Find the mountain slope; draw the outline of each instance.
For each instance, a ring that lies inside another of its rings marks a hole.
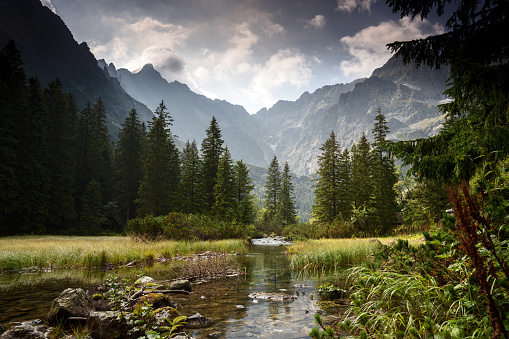
[[[60,17],[53,13],[38,0],[18,0],[14,1],[2,1],[2,11],[0,11],[0,46],[5,46],[9,40],[14,40],[21,53],[27,75],[32,76],[37,76],[43,85],[58,78],[63,82],[64,90],[71,92],[75,95],[78,107],[82,108],[88,101],[95,103],[100,96],[104,102],[108,115],[108,127],[112,136],[115,140],[119,129],[132,107],[136,108],[142,120],[149,120],[152,115],[151,111],[144,105],[130,97],[122,88],[116,79],[112,79],[101,69],[97,65],[97,61],[85,43],[79,44],[75,41],[70,31]]]
[[[295,103],[279,102],[270,109],[258,112],[255,118],[262,122],[264,129],[263,139],[272,146],[281,163],[288,161],[291,169],[298,174],[315,173],[318,167],[317,158],[321,146],[329,136],[330,132],[334,130],[341,147],[350,148],[365,132],[369,139],[378,107],[387,119],[390,130],[389,138],[396,140],[407,140],[435,134],[443,121],[437,105],[447,99],[443,94],[448,73],[448,68],[434,70],[423,67],[418,69],[413,65],[403,65],[401,61],[393,57],[381,68],[374,71],[371,77],[343,85],[327,86],[312,93],[304,93]]]
[[[223,100],[212,100],[202,95],[197,94],[190,90],[188,86],[176,81],[169,83],[149,63],[137,72],[133,73],[125,69],[116,70],[113,64],[106,65],[103,59],[98,63],[112,76],[118,79],[122,87],[134,98],[146,104],[150,109],[155,110],[162,99],[174,120],[172,131],[180,140],[196,140],[199,145],[205,137],[205,131],[209,126],[212,116],[215,116],[220,126],[223,138],[234,159],[242,159],[247,163],[259,166],[267,166],[272,157],[272,149],[257,135],[261,127],[242,106],[234,105]]]

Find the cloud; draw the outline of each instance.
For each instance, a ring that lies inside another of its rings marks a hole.
[[[350,13],[354,11],[354,10],[371,12],[371,5],[377,1],[375,0],[337,0],[337,4],[336,11],[344,11]]]
[[[51,0],[41,0],[41,3],[45,6],[49,8],[54,14],[58,14],[57,13],[56,9],[51,2]]]
[[[252,55],[253,51],[252,47],[259,41],[259,37],[250,30],[247,22],[234,26],[234,35],[229,40],[230,47],[224,53],[212,53],[208,58],[209,63],[214,64],[215,62],[214,73],[217,80],[227,80],[234,76],[249,72],[251,69],[251,65],[248,58]]]
[[[139,68],[149,63],[153,65],[155,69],[163,73],[180,73],[184,71],[185,65],[185,61],[168,47],[161,45],[156,45],[148,48],[144,50],[141,56],[130,64],[130,68]]]
[[[324,16],[322,15],[316,15],[314,18],[308,21],[307,22],[306,28],[310,27],[314,28],[318,30],[322,30],[325,26],[326,24],[326,20]]]
[[[305,56],[300,51],[293,49],[284,49],[279,51],[268,59],[263,66],[256,66],[255,75],[252,79],[247,91],[252,101],[257,101],[268,107],[272,106],[277,100],[274,96],[275,91],[285,85],[291,85],[299,88],[308,83],[312,77],[312,70],[308,67]]]
[[[353,58],[349,60],[341,62],[339,69],[343,74],[351,80],[357,78],[369,76],[374,69],[383,66],[391,56],[391,52],[387,49],[386,44],[396,41],[405,41],[424,38],[430,35],[440,34],[444,32],[444,28],[440,25],[434,24],[427,20],[422,20],[419,18],[412,20],[408,17],[404,17],[397,22],[391,21],[383,22],[376,26],[371,26],[361,30],[353,36],[345,36],[340,40],[347,51]]]

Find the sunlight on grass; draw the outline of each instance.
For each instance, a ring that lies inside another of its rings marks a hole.
[[[205,251],[224,252],[242,252],[245,248],[244,240],[198,241],[194,242],[186,241],[175,241],[143,242],[135,241],[128,237],[115,236],[105,237],[52,236],[24,236],[22,237],[12,237],[0,238],[0,271],[17,270],[29,267],[49,268],[54,267],[102,267],[105,263],[124,264],[135,260],[139,262],[147,262],[162,257],[169,258],[177,255],[188,255]]]

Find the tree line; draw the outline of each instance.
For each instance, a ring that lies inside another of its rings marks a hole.
[[[396,224],[396,213],[399,208],[396,201],[397,193],[394,186],[398,181],[398,177],[394,162],[387,150],[387,142],[386,137],[389,130],[385,118],[380,109],[378,110],[372,132],[374,141],[370,143],[364,132],[359,141],[352,146],[351,150],[346,149],[342,150],[336,139],[334,132],[332,131],[329,138],[320,148],[321,152],[318,158],[319,167],[318,172],[319,177],[315,183],[315,203],[313,207],[313,217],[317,222],[327,225],[338,223],[351,230],[344,234],[345,236],[360,235],[368,236],[388,233]]]
[[[208,215],[221,220],[247,224],[255,221],[257,209],[256,200],[252,192],[254,186],[246,164],[241,160],[234,162],[223,140],[217,120],[213,117],[199,150],[196,141],[187,141],[180,152],[176,145],[176,136],[170,131],[174,121],[162,101],[155,111],[153,119],[146,124],[140,121],[134,107],[122,125],[117,146],[111,142],[106,124],[107,114],[101,97],[94,103],[87,103],[83,109],[78,109],[72,94],[64,92],[58,78],[43,88],[36,78],[29,78],[25,75],[20,53],[12,40],[0,52],[0,156],[3,160],[0,166],[0,234],[101,234],[105,232],[120,232],[130,219],[147,215],[159,216],[174,212]],[[295,222],[294,199],[288,164],[277,177],[276,188],[270,192],[284,201],[271,216],[291,223]]]

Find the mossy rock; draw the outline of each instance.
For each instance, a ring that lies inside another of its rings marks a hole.
[[[97,301],[98,300],[102,300],[103,298],[103,296],[99,293],[97,293],[93,295],[92,298],[92,299]]]
[[[150,293],[146,295],[145,295],[138,299],[138,300],[133,307],[135,310],[137,306],[142,305],[146,302],[151,305],[152,305],[153,309],[157,309],[167,307],[177,308],[177,304],[170,296],[160,293]]]

